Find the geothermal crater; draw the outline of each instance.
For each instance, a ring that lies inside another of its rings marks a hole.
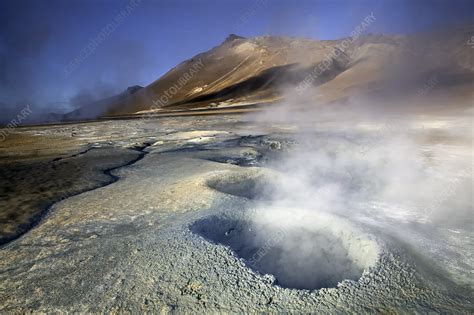
[[[277,175],[269,171],[257,170],[248,170],[250,171],[231,172],[227,172],[223,174],[219,174],[208,179],[206,185],[210,188],[223,193],[249,199],[271,199],[274,189],[271,184]]]
[[[334,287],[343,280],[358,280],[362,275],[364,270],[374,265],[378,257],[378,246],[376,242],[349,222],[337,216],[312,209],[281,207],[277,206],[279,197],[269,197],[274,191],[270,184],[277,174],[260,171],[247,171],[243,172],[231,172],[211,178],[206,182],[209,187],[221,192],[258,201],[258,209],[210,216],[197,221],[190,227],[193,232],[215,243],[230,247],[238,257],[242,258],[252,270],[262,274],[268,274],[275,277],[275,284],[287,288],[316,290],[321,288]]]
[[[263,274],[268,274],[275,277],[275,284],[287,288],[313,290],[323,288],[334,287],[343,280],[358,280],[362,275],[363,271],[376,263],[378,254],[378,248],[377,244],[348,223],[334,216],[301,209],[273,208],[272,209],[249,211],[238,216],[220,215],[215,215],[200,219],[190,226],[193,232],[215,243],[230,247],[238,257],[242,258],[253,271]]]

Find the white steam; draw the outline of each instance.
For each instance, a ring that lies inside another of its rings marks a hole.
[[[459,274],[465,272],[460,266],[473,264],[472,257],[467,255],[456,260],[448,256],[447,247],[455,247],[467,253],[472,249],[472,221],[473,217],[472,188],[473,147],[472,142],[472,118],[456,116],[434,116],[424,117],[419,115],[385,116],[379,114],[363,115],[364,111],[360,109],[357,116],[349,114],[343,110],[316,110],[292,114],[291,107],[283,106],[276,113],[268,111],[258,118],[268,122],[274,121],[276,126],[286,123],[298,129],[297,144],[270,166],[283,174],[273,179],[267,194],[257,207],[269,214],[263,217],[256,212],[254,220],[268,227],[259,230],[261,239],[269,237],[268,229],[286,224],[295,225],[305,222],[299,229],[293,229],[279,244],[281,256],[273,259],[276,265],[291,256],[305,257],[313,255],[314,246],[306,246],[309,252],[304,254],[305,246],[323,240],[303,231],[320,229],[314,214],[329,213],[344,217],[357,224],[369,224],[403,239],[428,256],[449,261],[447,268],[450,272]],[[289,267],[303,270],[319,269],[314,260],[304,259]],[[427,250],[426,242],[436,244],[446,243],[446,247],[436,251]],[[443,235],[447,231],[455,231],[463,236],[446,240]],[[418,227],[424,225],[436,233],[428,235]],[[300,215],[295,215],[295,211],[282,211],[281,209],[303,209]],[[347,259],[332,255],[333,259]],[[271,215],[272,209],[278,209]]]

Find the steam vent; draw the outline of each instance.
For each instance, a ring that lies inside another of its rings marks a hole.
[[[286,288],[311,290],[336,287],[338,283],[347,280],[357,281],[361,277],[363,272],[376,264],[378,255],[378,247],[375,241],[371,240],[355,228],[337,217],[315,213],[307,210],[297,209],[265,209],[267,210],[253,212],[248,220],[226,218],[215,216],[202,219],[192,225],[192,231],[215,243],[230,247],[238,257],[243,259],[247,265],[256,272],[275,278],[274,284]]]

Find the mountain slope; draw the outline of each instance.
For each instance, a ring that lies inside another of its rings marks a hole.
[[[414,93],[435,77],[436,85],[448,89],[460,89],[470,97],[474,80],[473,75],[472,49],[466,42],[473,28],[466,28],[443,32],[419,34],[410,36],[388,35],[368,35],[353,39],[349,38],[331,41],[322,41],[266,36],[248,39],[231,34],[222,44],[183,62],[143,89],[122,99],[107,111],[107,116],[113,116],[154,112],[239,106],[282,100],[286,97],[304,96],[306,101],[317,104],[340,100],[353,95],[364,94],[385,97]]]

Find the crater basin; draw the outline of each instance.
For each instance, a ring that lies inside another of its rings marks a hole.
[[[358,280],[362,275],[363,271],[375,265],[378,258],[379,248],[375,240],[347,221],[334,215],[303,209],[279,208],[273,208],[250,211],[240,215],[216,215],[203,218],[193,223],[190,228],[195,233],[212,242],[230,247],[238,257],[242,258],[251,269],[258,273],[271,275],[276,279],[275,284],[287,288],[312,290],[337,286],[338,282],[345,280]]]

